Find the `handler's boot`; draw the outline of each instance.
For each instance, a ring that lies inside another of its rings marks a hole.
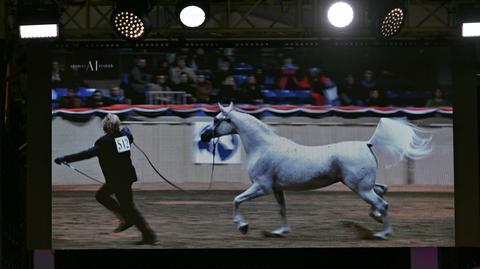
[[[113,211],[113,212],[117,217],[119,219],[119,223],[118,227],[113,230],[113,233],[118,233],[123,231],[133,226],[134,224],[126,220],[125,219],[122,215],[118,212]]]
[[[141,245],[145,244],[154,245],[157,241],[157,239],[155,233],[152,231],[150,231],[150,232],[142,234],[142,240],[136,243],[136,245]]]
[[[124,220],[120,220],[118,227],[113,230],[113,233],[119,233],[126,230],[134,225],[132,224],[134,223],[130,223]]]
[[[144,217],[140,217],[138,222],[135,224],[137,228],[141,231],[142,235],[142,240],[134,244],[139,245],[148,244],[153,245],[158,241],[154,232],[143,218]]]

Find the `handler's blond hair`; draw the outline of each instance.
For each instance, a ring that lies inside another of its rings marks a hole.
[[[120,120],[117,115],[113,114],[109,114],[103,119],[102,123],[104,132],[107,133],[112,133],[119,132],[120,130]]]

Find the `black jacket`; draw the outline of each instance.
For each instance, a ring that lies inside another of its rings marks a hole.
[[[101,168],[107,184],[112,185],[118,185],[124,183],[131,183],[137,181],[137,177],[136,172],[131,160],[130,155],[131,144],[133,143],[133,137],[128,128],[124,127],[121,131],[113,134],[106,134],[96,141],[93,147],[75,154],[67,155],[63,157],[66,162],[73,162],[91,158],[94,157],[98,157]]]

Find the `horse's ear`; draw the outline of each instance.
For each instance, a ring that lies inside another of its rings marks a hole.
[[[222,104],[218,103],[219,108],[222,113],[224,114],[228,114],[228,110],[224,107],[223,106]]]
[[[231,101],[227,109],[227,111],[231,112],[234,108],[234,104],[233,101]]]

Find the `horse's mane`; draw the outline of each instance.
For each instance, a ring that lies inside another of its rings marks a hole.
[[[241,117],[246,121],[247,121],[253,125],[258,129],[268,134],[276,134],[275,130],[271,127],[255,117],[249,114],[238,111],[234,111]]]

